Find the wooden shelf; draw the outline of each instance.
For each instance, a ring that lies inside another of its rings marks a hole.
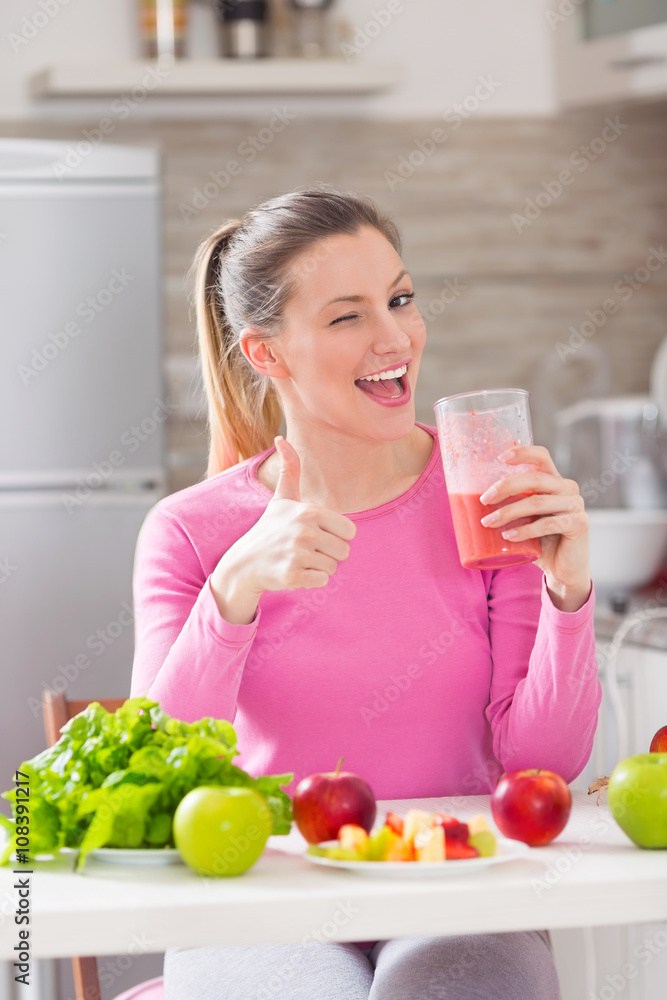
[[[332,57],[320,59],[278,59],[236,60],[226,59],[210,60],[178,59],[171,64],[157,61],[89,62],[55,64],[32,75],[30,79],[30,94],[32,98],[86,97],[119,95],[132,92],[132,88],[142,88],[151,96],[189,96],[298,94],[306,96],[374,93],[392,88],[400,81],[401,71],[399,65],[368,62],[363,60],[350,62]]]

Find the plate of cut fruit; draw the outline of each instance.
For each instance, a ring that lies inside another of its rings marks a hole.
[[[492,865],[525,857],[530,849],[525,843],[497,837],[484,816],[479,814],[463,822],[446,813],[412,809],[403,818],[392,812],[387,813],[384,824],[368,833],[363,827],[352,824],[341,825],[337,839],[309,845],[306,851],[306,858],[314,864],[374,875],[402,877],[430,877],[470,873]]]

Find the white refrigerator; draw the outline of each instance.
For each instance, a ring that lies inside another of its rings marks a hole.
[[[45,747],[40,702],[44,688],[65,692],[68,698],[121,697],[129,693],[133,646],[131,575],[136,536],[150,507],[165,494],[165,426],[170,407],[164,392],[162,365],[161,199],[159,151],[152,148],[90,143],[79,139],[66,142],[0,138],[0,637],[2,685],[0,704],[0,754],[2,790],[9,788],[14,768]]]

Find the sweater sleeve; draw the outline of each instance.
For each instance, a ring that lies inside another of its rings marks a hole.
[[[493,669],[489,704],[485,714],[492,728],[494,753],[506,771],[540,767],[555,771],[569,783],[582,771],[591,753],[602,691],[597,673],[593,614],[595,597],[593,587],[585,604],[578,611],[569,613],[558,610],[549,596],[544,575],[535,566],[493,572],[489,596],[489,626]]]
[[[212,590],[190,538],[179,524],[166,512],[154,507],[148,514],[140,530],[135,551],[133,575],[133,598],[135,618],[135,646],[130,695],[146,695],[159,702],[167,713],[188,722],[210,715],[233,722],[243,669],[261,618],[260,606],[250,624],[230,624],[220,613]]]

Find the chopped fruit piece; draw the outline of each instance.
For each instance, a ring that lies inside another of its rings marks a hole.
[[[414,848],[417,861],[444,861],[446,856],[445,851],[445,838],[444,829],[440,826],[436,827],[424,827],[418,830],[414,836]]]
[[[404,823],[403,836],[408,842],[412,840],[417,832],[421,829],[431,827],[431,813],[424,810],[416,809],[410,809],[406,815]]]
[[[476,834],[482,830],[492,832],[487,819],[481,814],[477,814],[466,821],[469,831],[469,835],[470,837]]]
[[[433,826],[441,825],[445,831],[446,840],[457,840],[467,844],[469,835],[469,828],[467,824],[458,820],[454,817],[444,813],[433,813]]]
[[[471,836],[469,840],[470,846],[475,847],[478,851],[480,856],[485,857],[496,855],[497,850],[497,841],[495,835],[489,830],[480,830],[479,832]]]
[[[457,860],[474,858],[479,856],[479,851],[474,847],[456,840],[447,840],[445,846],[445,855],[447,860]]]
[[[393,843],[401,839],[397,833],[385,824],[382,828],[370,834],[365,850],[365,859],[369,861],[381,861],[386,860],[387,854]]]
[[[362,859],[356,851],[341,847],[323,847],[319,845],[310,844],[306,850],[308,854],[340,860],[353,860],[357,861]]]
[[[404,834],[404,819],[395,813],[390,811],[386,816],[385,824],[395,831],[401,838]]]
[[[385,860],[388,861],[399,861],[404,862],[416,860],[413,845],[402,838],[398,837],[389,848]]]
[[[345,824],[339,828],[338,837],[341,847],[346,848],[361,853],[365,851],[369,837],[366,830],[359,826],[354,824]]]

